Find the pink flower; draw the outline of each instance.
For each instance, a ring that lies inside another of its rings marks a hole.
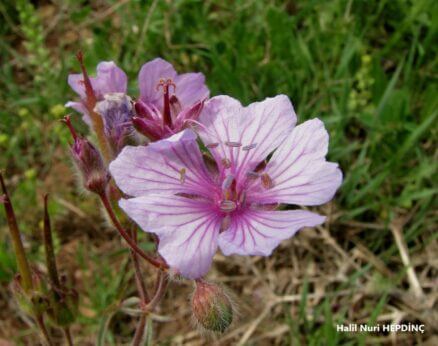
[[[182,130],[189,120],[196,120],[201,112],[204,102],[209,96],[209,90],[205,84],[205,76],[201,73],[192,73],[178,74],[170,63],[160,58],[157,58],[144,64],[139,73],[138,80],[140,92],[139,100],[135,102],[135,115],[127,103],[132,101],[126,96],[129,100],[123,100],[120,95],[126,95],[127,89],[127,76],[113,61],[98,63],[96,77],[90,77],[91,84],[97,103],[94,110],[101,115],[104,121],[107,136],[112,147],[121,147],[121,143],[125,142],[125,137],[112,138],[107,132],[110,127],[113,134],[132,133],[131,122],[139,132],[153,141],[170,136]],[[67,102],[65,106],[70,107],[83,114],[83,120],[90,126],[91,121],[87,108],[87,97],[83,74],[70,74],[67,81],[71,87],[80,97],[80,102],[73,101]],[[106,101],[117,97],[121,100],[117,103]],[[117,117],[107,115],[117,113]],[[113,111],[111,107],[118,107]],[[128,122],[131,127],[127,127]]]
[[[201,112],[204,101],[209,97],[209,90],[205,84],[205,76],[201,73],[190,73],[178,74],[170,63],[160,58],[156,58],[142,66],[139,76],[140,100],[135,105],[137,116],[133,118],[134,125],[138,131],[148,137],[153,141],[168,137],[182,130],[186,125],[188,120],[196,120]]]
[[[327,162],[328,135],[321,120],[313,119],[295,127],[296,117],[292,105],[286,96],[280,95],[243,107],[238,101],[226,96],[215,97],[207,102],[199,119],[198,132],[211,157],[201,153],[198,146],[196,133],[188,129],[167,139],[153,143],[146,147],[125,147],[116,160],[111,163],[110,171],[121,190],[133,198],[120,200],[120,206],[145,231],[155,233],[159,238],[159,252],[170,266],[174,268],[187,278],[194,279],[201,277],[208,272],[218,246],[225,255],[257,255],[268,256],[281,241],[291,237],[301,228],[317,226],[325,221],[324,217],[306,210],[275,210],[280,204],[303,205],[321,205],[331,200],[342,181],[342,174],[336,163]],[[273,152],[272,156],[267,163],[265,159]]]

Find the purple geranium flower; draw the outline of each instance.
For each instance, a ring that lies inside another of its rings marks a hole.
[[[121,93],[126,94],[127,88],[127,75],[112,61],[107,62],[100,62],[97,66],[97,72],[96,77],[89,77],[96,99],[96,101],[100,101],[104,100],[105,95],[115,93]],[[70,74],[68,77],[68,83],[73,90],[80,96],[80,101],[68,101],[65,106],[72,108],[83,114],[83,119],[89,126],[91,123],[86,105],[87,103],[87,96],[85,86],[84,77],[82,73],[80,74]]]
[[[188,120],[196,120],[201,112],[204,101],[209,97],[209,90],[205,84],[205,76],[201,73],[190,73],[178,74],[170,63],[160,58],[156,58],[142,66],[139,75],[140,98],[135,105],[137,116],[133,119],[136,129],[154,141],[159,139],[166,138],[182,130],[186,125]]]
[[[268,256],[281,241],[290,237],[303,227],[313,227],[325,221],[324,217],[306,210],[275,210],[280,204],[303,205],[320,205],[332,199],[342,180],[342,174],[336,163],[327,162],[328,135],[321,120],[313,119],[295,127],[296,117],[292,105],[286,96],[281,95],[243,107],[238,101],[226,96],[215,97],[207,102],[199,119],[198,132],[205,146],[209,149],[211,156],[201,153],[197,143],[197,135],[190,129],[145,147],[125,147],[116,160],[111,163],[110,171],[121,190],[133,198],[120,200],[120,206],[143,230],[157,234],[159,238],[159,252],[169,265],[186,277],[193,280],[207,274],[218,245],[224,254],[255,255]],[[269,162],[264,160],[273,152]]]

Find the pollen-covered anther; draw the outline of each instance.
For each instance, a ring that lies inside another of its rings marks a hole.
[[[254,143],[243,147],[242,150],[244,151],[248,151],[256,147],[257,145],[258,144]]]
[[[234,148],[241,147],[242,145],[242,144],[238,142],[228,141],[224,143],[226,144],[225,145],[229,147]]]
[[[176,86],[172,79],[169,79],[161,78],[158,83],[156,87],[157,91],[158,90],[161,88],[163,88],[163,90],[166,94],[168,91],[170,86],[171,87],[172,85],[173,89],[173,92],[175,92],[176,88]]]
[[[180,180],[181,184],[184,184],[186,177],[186,168],[181,168],[179,172],[180,176]]]
[[[231,186],[234,180],[234,176],[232,175],[227,175],[222,184],[222,188],[223,190],[227,190],[230,189]]]
[[[247,177],[251,179],[255,179],[254,180],[259,178],[260,176],[260,174],[256,172],[252,171],[248,171],[246,174]]]
[[[231,161],[229,159],[225,158],[221,159],[221,162],[225,169],[226,168],[230,168],[231,166]]]
[[[228,213],[233,211],[237,208],[237,204],[233,201],[229,200],[222,200],[219,205],[220,210],[223,212],[224,212]]]
[[[207,144],[206,147],[210,149],[213,149],[218,147],[219,145],[219,143],[209,143],[211,144]]]
[[[266,189],[270,189],[274,187],[274,184],[270,176],[266,173],[262,173],[261,176],[261,180],[262,186]]]

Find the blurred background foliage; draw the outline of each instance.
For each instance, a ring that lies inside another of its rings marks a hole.
[[[5,0],[0,3],[1,22],[0,31],[0,167],[6,171],[13,199],[29,252],[36,262],[41,258],[40,242],[41,194],[47,191],[52,194],[51,213],[57,221],[58,244],[67,244],[84,232],[102,242],[109,239],[107,234],[96,235],[103,226],[95,202],[78,193],[68,158],[69,134],[59,121],[68,111],[62,105],[75,96],[66,83],[67,75],[79,69],[74,54],[81,48],[90,73],[101,60],[114,60],[130,77],[129,91],[132,96],[138,95],[136,80],[141,64],[159,55],[174,64],[178,71],[202,71],[206,76],[212,95],[227,94],[239,99],[245,104],[281,93],[287,94],[293,102],[300,121],[320,116],[330,132],[330,160],[339,162],[345,175],[345,181],[335,201],[323,211],[331,214],[330,233],[346,254],[357,248],[357,240],[398,277],[392,284],[404,290],[408,286],[390,227],[395,222],[403,220],[403,234],[411,257],[429,252],[426,246],[436,246],[436,229],[437,125],[438,102],[437,91],[437,50],[438,2],[431,0],[331,0],[281,1],[241,0],[111,1],[56,1]],[[82,320],[89,334],[95,333],[102,321],[93,317],[105,310],[115,300],[117,282],[111,267],[100,265],[98,273],[89,282],[89,296],[85,297],[95,312]],[[333,323],[328,323],[327,330],[316,324],[301,325],[304,315],[292,316],[288,310],[281,318],[291,325],[289,339],[307,343],[332,335],[334,341],[353,340],[356,336],[333,336]],[[1,212],[0,257],[0,280],[4,289],[16,270]],[[111,262],[111,257],[102,256],[101,249],[84,255],[88,246],[81,243],[73,252],[73,258],[85,271],[93,261],[102,264]],[[353,287],[364,273],[379,274],[372,265],[365,265],[348,273],[347,287]],[[384,309],[376,303],[362,308],[360,317],[380,315]],[[326,300],[316,311],[326,316],[333,313],[338,323],[344,316],[331,311]],[[427,268],[426,278],[436,278],[436,268],[420,264],[421,270]],[[380,304],[387,307],[387,299]],[[83,124],[80,131],[87,132]]]

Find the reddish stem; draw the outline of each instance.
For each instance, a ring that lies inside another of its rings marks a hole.
[[[137,245],[123,228],[116,216],[113,210],[110,202],[106,194],[99,194],[100,198],[113,224],[120,234],[123,237],[130,247],[133,250],[139,255],[146,260],[151,264],[160,269],[168,269],[168,265],[148,255],[141,249]]]

